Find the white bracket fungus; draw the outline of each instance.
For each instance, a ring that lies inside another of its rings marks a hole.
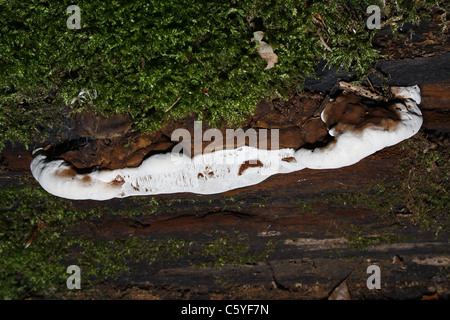
[[[395,97],[403,101],[391,106],[392,112],[397,115],[393,126],[391,121],[368,125],[353,131],[351,126],[344,126],[345,130],[336,130],[336,126],[330,129],[330,134],[335,136],[335,140],[327,146],[313,150],[299,149],[264,150],[246,146],[230,150],[222,150],[197,155],[192,158],[185,155],[178,155],[171,153],[153,155],[142,162],[139,167],[110,170],[100,170],[82,174],[75,171],[71,165],[63,160],[49,161],[43,149],[34,150],[34,157],[31,163],[31,171],[34,177],[46,191],[60,197],[77,200],[85,199],[102,200],[140,195],[150,195],[186,192],[202,194],[215,194],[260,183],[272,175],[280,173],[289,173],[307,168],[318,169],[331,169],[351,165],[387,146],[393,145],[416,134],[422,125],[422,116],[418,105],[421,101],[419,86],[403,88],[397,87],[390,89]],[[322,113],[322,118],[327,124],[327,107]]]
[[[383,121],[378,124],[372,124],[362,129],[353,129],[348,125],[345,131],[341,132],[335,128],[329,129],[329,134],[335,137],[335,141],[324,147],[311,150],[301,149],[295,153],[295,157],[306,167],[313,169],[333,169],[351,165],[356,163],[368,156],[386,147],[391,146],[411,137],[417,133],[422,125],[423,120],[421,111],[418,106],[421,101],[420,90],[418,86],[412,87],[392,87],[391,91],[397,99],[402,99],[404,103],[396,103],[391,106],[392,111],[398,116],[398,120],[394,121]],[[321,115],[323,121],[327,124],[327,108],[325,108]]]

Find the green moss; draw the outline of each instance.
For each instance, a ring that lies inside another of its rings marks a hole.
[[[130,270],[130,264],[135,263],[144,262],[150,265],[156,262],[161,262],[176,261],[182,258],[186,254],[191,243],[181,239],[172,238],[162,239],[154,239],[150,240],[137,237],[133,238],[101,241],[103,240],[71,239],[71,252],[70,256],[82,270],[85,281],[89,286],[111,279],[113,280]]]
[[[155,1],[95,1],[79,0],[76,5],[81,9],[81,29],[70,30],[66,26],[68,1],[0,1],[0,33],[4,36],[0,44],[0,146],[7,140],[30,142],[33,137],[28,129],[34,127],[49,115],[49,121],[57,108],[44,111],[45,107],[31,102],[46,95],[53,88],[59,90],[56,98],[59,102],[48,107],[71,103],[81,90],[96,90],[98,96],[91,101],[79,101],[72,105],[74,113],[88,108],[107,115],[116,112],[129,113],[133,118],[133,129],[144,132],[158,129],[171,118],[178,119],[194,113],[211,124],[219,126],[223,124],[239,125],[246,115],[251,114],[261,99],[272,97],[286,97],[289,88],[301,89],[305,77],[313,75],[319,59],[323,57],[329,65],[345,68],[361,80],[381,55],[373,48],[372,41],[376,31],[366,29],[366,2],[361,0],[341,1],[265,0],[215,1],[185,0]],[[439,2],[428,0],[419,1],[401,0],[382,8],[384,21],[394,28],[407,21],[418,22]],[[250,42],[254,32],[261,29],[265,31],[265,40],[273,47],[279,58],[275,68],[264,70],[266,62],[258,55],[255,42]],[[28,100],[29,114],[12,112],[23,99]]]
[[[89,288],[109,280],[114,280],[130,271],[130,266],[136,263],[146,263],[150,265],[157,263],[172,263],[178,261],[200,267],[208,266],[219,267],[226,265],[234,265],[238,266],[265,261],[273,250],[276,243],[269,240],[263,249],[252,248],[249,235],[238,232],[218,230],[205,240],[192,241],[189,237],[151,239],[138,237],[111,240],[91,239],[70,235],[80,222],[86,223],[104,214],[107,209],[79,210],[74,207],[75,202],[52,196],[40,188],[36,187],[36,182],[25,180],[14,188],[0,190],[0,253],[3,257],[0,266],[0,299],[19,299],[40,296],[48,298],[74,295],[66,287],[67,274],[66,270],[69,265],[75,264],[81,268],[83,292],[89,292]],[[143,214],[155,214],[150,212],[151,208],[161,209],[163,202],[152,198],[138,200],[137,204],[144,204],[149,200]],[[124,215],[124,211],[119,210],[112,213]],[[30,242],[29,246],[25,249],[26,242]],[[127,207],[126,214],[131,214]]]
[[[294,204],[304,213],[315,213],[318,211],[314,209],[312,205],[303,201],[299,199],[291,199],[290,201]]]
[[[411,222],[424,230],[432,230],[436,236],[449,229],[450,210],[449,179],[450,165],[448,161],[450,157],[449,139],[426,137],[422,132],[413,137],[403,142],[400,147],[404,154],[395,168],[396,174],[388,181],[379,180],[374,182],[373,186],[368,187],[361,191],[352,193],[334,194],[325,195],[326,201],[354,207],[371,209],[378,214],[380,218],[392,224],[399,224],[404,223],[399,219],[400,215],[403,220]]]
[[[150,215],[155,215],[159,213],[164,211],[162,202],[155,197],[147,196],[141,196],[139,197],[131,197],[129,200],[134,203],[133,207],[126,210],[126,216],[130,217]]]
[[[15,299],[38,293],[52,292],[54,288],[60,287],[65,276],[66,267],[61,262],[68,250],[70,245],[62,234],[68,227],[81,220],[98,215],[98,211],[93,210],[85,211],[75,211],[70,202],[50,195],[40,188],[26,186],[21,188],[0,190],[0,253],[3,257],[0,266],[0,297],[4,299]]]
[[[344,233],[343,236],[347,239],[349,243],[349,247],[359,250],[366,250],[369,246],[383,244],[390,244],[395,243],[406,240],[406,238],[393,235],[389,234],[379,235],[363,235],[363,231],[359,231],[357,232],[348,234]]]
[[[398,167],[400,176],[404,177],[398,188],[403,192],[398,192],[404,204],[405,211],[411,214],[412,221],[428,230],[433,230],[438,234],[444,230],[448,230],[450,217],[450,186],[449,182],[450,172],[450,143],[448,138],[436,138],[428,137],[421,133],[402,144],[402,149],[405,154],[405,158],[400,163]]]
[[[234,234],[221,236],[201,246],[201,260],[207,259],[200,266],[207,266],[222,267],[226,265],[242,266],[243,265],[266,261],[267,258],[273,250],[277,242],[267,241],[265,250],[257,252],[252,252],[248,236],[239,232],[234,232]]]
[[[32,142],[44,140],[52,130],[55,135],[59,134],[65,129],[64,125],[69,121],[69,111],[66,107],[61,97],[49,95],[47,90],[39,86],[34,88],[16,89],[6,88],[3,91],[0,84],[0,152],[4,148],[6,143],[10,141],[13,145],[19,143],[25,144],[26,149]]]

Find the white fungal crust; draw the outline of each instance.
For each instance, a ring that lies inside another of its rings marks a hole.
[[[46,191],[60,197],[77,200],[88,199],[103,200],[141,195],[151,195],[186,192],[202,194],[215,194],[260,183],[273,174],[297,171],[305,168],[300,164],[287,159],[293,159],[294,149],[270,150],[263,150],[245,146],[231,150],[222,150],[190,158],[186,156],[180,156],[169,153],[153,155],[147,159],[137,168],[130,168],[100,171],[95,171],[89,174],[78,174],[62,160],[48,162],[43,152],[37,150],[31,165],[31,170],[33,175]]]
[[[396,97],[403,99],[405,103],[397,103],[393,106],[399,118],[397,125],[386,128],[382,126],[370,126],[359,132],[346,131],[336,136],[335,141],[327,146],[313,150],[301,149],[296,151],[292,149],[268,150],[258,149],[246,146],[230,150],[222,150],[190,157],[170,153],[154,155],[145,160],[139,167],[111,170],[101,170],[83,174],[77,173],[69,164],[62,160],[49,161],[42,149],[35,150],[31,166],[31,172],[35,178],[47,192],[60,197],[76,200],[88,199],[97,200],[104,200],[131,196],[164,194],[185,192],[203,194],[215,194],[260,183],[272,175],[280,173],[289,173],[307,168],[316,169],[333,169],[351,165],[385,147],[393,145],[416,134],[422,125],[422,116],[418,105],[420,101],[420,89],[416,86],[405,88],[393,88],[392,91]]]

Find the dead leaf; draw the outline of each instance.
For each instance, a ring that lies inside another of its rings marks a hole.
[[[397,255],[393,257],[392,264],[398,264],[402,269],[406,269],[406,267],[403,262],[401,258]]]
[[[268,70],[274,67],[275,64],[278,63],[278,57],[271,46],[262,40],[264,36],[264,32],[262,31],[257,31],[255,32],[254,33],[254,38],[252,38],[252,41],[254,41],[258,43],[257,51],[261,58],[262,58],[267,61],[267,65],[264,70]]]
[[[318,24],[326,28],[327,26],[323,18],[320,14],[319,15],[318,13],[314,15],[312,19],[315,24]]]
[[[29,247],[29,246],[32,242],[36,235],[39,230],[45,227],[45,223],[40,219],[38,217],[38,225],[34,231],[33,232],[30,238],[26,243],[25,245],[25,249]]]
[[[264,70],[268,70],[274,67],[275,64],[278,63],[278,57],[274,52],[271,46],[262,42],[258,48],[258,52],[261,57],[266,60],[267,64],[267,65],[264,69]]]
[[[348,287],[346,283],[346,280],[344,280],[334,289],[328,298],[328,300],[352,300],[349,292]]]
[[[432,295],[423,295],[421,299],[422,300],[438,300],[439,298],[438,294],[436,293]]]
[[[450,262],[450,257],[448,256],[437,256],[433,257],[427,257],[423,259],[416,257],[413,258],[412,261],[420,265],[442,266],[445,267],[449,266]]]
[[[431,39],[429,39],[424,41],[420,44],[423,45],[434,45],[440,43],[436,41]]]

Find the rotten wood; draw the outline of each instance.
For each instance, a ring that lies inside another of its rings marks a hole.
[[[347,82],[343,81],[339,81],[339,88],[345,91],[352,92],[360,96],[378,101],[388,101],[387,97],[385,97],[377,93],[375,93],[361,86],[353,85]]]
[[[361,206],[346,205],[324,200],[328,194],[350,194],[373,188],[375,181],[395,179],[396,169],[403,152],[398,146],[393,146],[382,150],[352,166],[333,170],[305,170],[289,174],[274,175],[258,185],[211,196],[184,194],[160,195],[152,198],[160,205],[154,214],[137,217],[113,214],[118,208],[139,209],[142,202],[137,203],[132,199],[116,199],[104,202],[86,201],[73,201],[75,208],[105,208],[105,214],[98,218],[83,222],[69,230],[64,236],[101,240],[116,240],[138,237],[143,240],[164,239],[182,239],[198,243],[208,243],[217,234],[233,236],[239,233],[247,235],[246,242],[254,252],[265,250],[269,242],[276,244],[267,259],[242,266],[226,265],[220,267],[195,265],[190,258],[184,258],[174,263],[161,261],[151,265],[146,262],[132,264],[129,271],[115,281],[105,282],[96,288],[105,297],[120,299],[297,299],[326,299],[344,281],[351,299],[448,299],[450,291],[448,276],[448,236],[437,238],[435,234],[405,223],[405,216],[400,214],[392,224],[382,220],[374,210]],[[432,132],[445,137],[450,131],[450,98],[449,81],[430,82],[428,78],[419,84],[422,92],[423,132]],[[2,152],[0,178],[2,187],[7,188],[11,182],[30,175],[31,152]],[[361,250],[351,247],[347,234],[364,230],[375,235],[389,233],[404,239],[395,243],[378,243]],[[381,268],[382,290],[369,290],[366,285],[367,267],[374,264]],[[330,97],[326,96],[318,110],[315,103],[314,115],[318,116]],[[27,243],[31,243],[39,233],[36,228]],[[303,203],[309,204],[313,210],[304,210]],[[399,223],[402,228],[392,228]],[[272,123],[264,119],[267,126]]]

